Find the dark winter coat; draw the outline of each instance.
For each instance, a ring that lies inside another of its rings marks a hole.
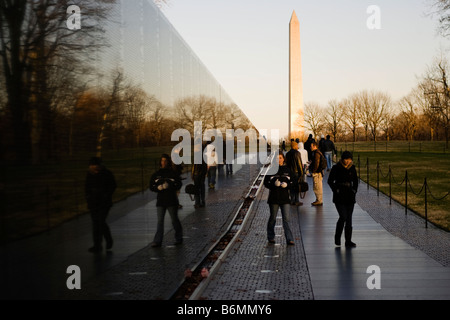
[[[292,174],[294,174],[298,177],[303,175],[303,164],[301,159],[301,155],[299,151],[294,149],[291,149],[290,151],[286,153],[286,163],[289,168],[290,169]]]
[[[355,198],[358,188],[358,178],[356,169],[353,163],[349,168],[345,168],[340,160],[336,165],[333,166],[330,172],[329,177],[327,181],[333,192],[333,203],[351,204],[356,202]]]
[[[272,204],[280,204],[278,205],[286,204],[290,204],[290,194],[289,189],[293,187],[293,182],[291,178],[292,176],[290,169],[285,165],[279,167],[277,174],[273,175],[266,175],[264,181],[264,186],[270,190],[268,199],[267,203]],[[285,181],[288,185],[285,189],[280,186],[278,188],[275,184],[275,180],[279,180],[281,183]]]
[[[323,168],[320,167],[321,159],[323,157],[324,157],[322,153],[321,153],[319,149],[314,150],[316,151],[312,151],[312,156],[311,163],[309,167],[309,171],[312,173],[322,173],[323,175]]]
[[[111,171],[102,166],[98,173],[87,172],[85,183],[85,195],[88,207],[91,210],[105,209],[109,209],[112,205],[112,196],[116,188],[116,182],[114,176]]]
[[[181,189],[182,183],[180,177],[173,169],[169,168],[161,168],[151,176],[150,182],[149,186],[150,190],[157,193],[157,200],[156,207],[167,207],[178,206],[179,204],[177,193],[177,190]],[[167,189],[161,190],[158,189],[158,186],[163,184],[167,182],[169,186]]]

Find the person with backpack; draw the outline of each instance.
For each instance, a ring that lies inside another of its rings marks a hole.
[[[323,177],[323,172],[327,167],[326,160],[324,156],[320,151],[318,147],[318,143],[314,141],[311,144],[312,157],[310,167],[309,166],[313,179],[313,191],[316,196],[316,200],[311,204],[314,206],[323,206],[323,187],[322,183]]]

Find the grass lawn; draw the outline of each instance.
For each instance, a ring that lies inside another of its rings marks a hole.
[[[48,164],[24,167],[7,167],[2,174],[4,180],[5,192],[1,200],[0,233],[0,243],[4,243],[9,241],[45,231],[63,222],[88,212],[84,196],[84,183],[88,166],[87,162],[91,155],[78,155],[76,159],[69,159],[56,164]],[[157,169],[159,160],[162,153],[170,153],[173,147],[153,147],[142,149],[125,149],[117,151],[105,151],[102,157],[105,166],[114,173],[117,184],[117,188],[112,201],[117,202],[147,188],[151,174]]]
[[[395,141],[388,144],[384,142],[377,145],[377,152],[373,151],[373,143],[335,143],[338,151],[349,150],[354,153],[354,162],[360,172],[360,178],[375,187],[379,186],[380,192],[389,195],[389,167],[391,171],[391,191],[393,199],[405,205],[405,177],[407,171],[408,179],[408,207],[420,215],[425,217],[425,194],[424,181],[427,180],[427,203],[428,221],[450,232],[450,182],[449,178],[450,168],[450,151],[445,148],[445,142],[415,142]],[[377,162],[379,166],[378,177],[377,179]],[[358,156],[360,161],[360,166],[358,167]],[[367,175],[367,160],[369,171]],[[380,147],[384,144],[385,148]]]

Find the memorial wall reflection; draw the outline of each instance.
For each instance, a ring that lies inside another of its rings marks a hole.
[[[3,164],[0,173],[1,242],[48,230],[66,220],[87,212],[83,189],[88,159],[97,154],[116,175],[118,187],[113,201],[122,200],[134,193],[147,191],[149,177],[157,166],[156,158],[177,143],[171,141],[171,133],[178,128],[193,130],[194,121],[202,121],[204,130],[211,128],[228,128],[248,130],[253,125],[153,2],[148,0],[112,0],[95,1],[80,0],[73,2],[80,7],[80,29],[70,30],[72,13],[64,3],[57,2],[55,6],[46,8],[36,7],[37,2],[29,0],[26,4],[28,15],[22,26],[22,32],[17,50],[22,65],[15,65],[13,33],[4,20],[0,20],[5,55],[0,64],[0,160]],[[20,77],[14,78],[9,72],[10,67],[19,66]],[[43,29],[35,28],[37,20]]]

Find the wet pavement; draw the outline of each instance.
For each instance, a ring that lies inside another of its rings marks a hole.
[[[391,206],[387,197],[361,184],[355,208],[353,240],[358,246],[351,249],[334,247],[334,231],[337,215],[324,177],[324,207],[313,207],[309,204],[314,200],[312,179],[302,207],[291,206],[291,227],[296,240],[294,246],[286,246],[279,213],[276,231],[276,244],[267,244],[266,227],[269,214],[267,199],[268,191],[262,186],[243,229],[224,258],[205,281],[195,296],[198,300],[371,300],[375,299],[406,300],[450,299],[450,234],[430,225],[425,229],[423,220],[412,213],[405,216],[403,207],[395,202]],[[156,228],[155,194],[148,192],[137,194],[113,206],[108,221],[115,241],[113,251],[95,255],[86,252],[91,245],[91,227],[89,215],[81,216],[46,233],[9,244],[0,248],[1,260],[0,290],[2,299],[37,299],[168,300],[183,281],[185,271],[196,266],[226,230],[261,168],[257,165],[236,166],[233,176],[218,175],[216,190],[207,190],[207,204],[205,208],[195,209],[183,187],[191,181],[187,175],[179,198],[183,207],[179,212],[183,227],[184,241],[182,245],[173,246],[174,234],[167,214],[163,247],[150,248]],[[78,265],[81,271],[81,290],[68,290],[66,283],[68,277],[67,266]]]

